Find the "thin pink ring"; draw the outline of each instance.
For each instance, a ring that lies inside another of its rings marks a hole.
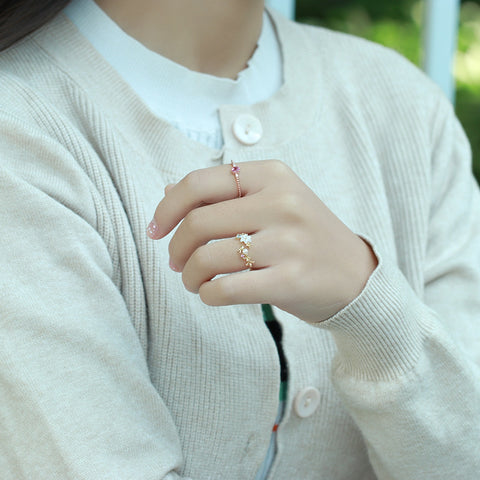
[[[239,166],[235,164],[232,159],[231,163],[232,169],[231,167],[231,172],[235,179],[236,184],[237,188],[238,198],[242,197],[242,193],[239,176],[240,168]]]

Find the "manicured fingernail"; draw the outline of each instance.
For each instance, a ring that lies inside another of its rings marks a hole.
[[[175,272],[180,272],[180,269],[173,264],[171,258],[169,261],[169,265],[171,269]]]
[[[147,230],[147,235],[152,239],[157,239],[158,237],[159,232],[159,228],[155,221],[155,219],[153,219],[148,226],[146,232]]]

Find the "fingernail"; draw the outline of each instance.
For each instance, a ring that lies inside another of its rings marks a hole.
[[[147,235],[152,239],[156,239],[158,238],[159,228],[155,221],[155,219],[153,219],[148,226],[146,232],[147,230]]]
[[[180,272],[180,269],[173,264],[171,258],[169,261],[169,265],[171,269],[175,272]]]

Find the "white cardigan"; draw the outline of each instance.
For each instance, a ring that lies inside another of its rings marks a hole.
[[[278,452],[270,477],[276,480],[475,479],[480,469],[480,194],[472,174],[468,144],[447,100],[429,80],[398,55],[362,40],[310,26],[297,25],[273,13],[283,52],[285,84],[273,97],[251,106],[223,106],[220,111],[225,147],[223,153],[197,143],[154,115],[63,15],[0,57],[0,226],[0,469],[2,480],[90,479],[95,480],[252,479],[265,456],[278,401],[279,365],[276,347],[263,321],[259,304],[211,308],[184,289],[179,276],[168,269],[167,239],[152,243],[144,232],[166,185],[194,169],[224,163],[273,158],[284,160],[350,229],[369,240],[380,262],[360,296],[328,321],[311,326],[275,308],[283,329],[283,343],[290,373],[285,417],[278,431]],[[264,133],[253,146],[231,128],[245,112],[257,118]],[[320,392],[320,404],[308,417],[299,417],[299,399],[308,386]]]

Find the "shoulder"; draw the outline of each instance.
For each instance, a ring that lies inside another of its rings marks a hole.
[[[51,111],[55,104],[55,98],[59,96],[63,88],[68,82],[68,78],[57,66],[47,53],[31,38],[27,38],[17,44],[0,53],[0,109],[25,121],[35,123],[35,117],[42,112],[44,117]]]
[[[449,119],[455,119],[455,114],[451,104],[442,91],[423,71],[396,51],[370,41],[347,34],[315,26],[296,24],[297,28],[309,46],[309,54],[312,62],[318,65],[317,72],[319,82],[328,89],[328,94],[333,97],[333,101],[342,113],[365,125],[374,142],[396,141],[399,135],[417,139],[428,150],[435,141],[436,131],[441,129],[441,125]]]
[[[77,126],[66,116],[67,108],[64,98],[67,91],[72,89],[67,75],[59,69],[46,52],[31,37],[0,53],[0,175],[16,192],[20,187],[31,196],[36,192],[42,192],[51,198],[78,211],[82,210],[90,223],[94,223],[95,214],[91,198],[91,183],[78,158],[88,158],[77,154],[85,151],[85,141]]]

